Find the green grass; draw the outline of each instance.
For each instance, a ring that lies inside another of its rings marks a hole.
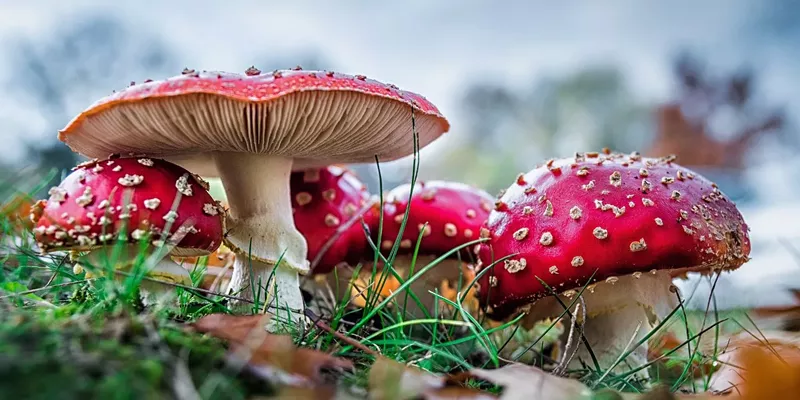
[[[0,274],[0,398],[172,398],[181,387],[194,387],[202,398],[246,398],[273,392],[273,383],[243,371],[231,371],[225,359],[225,346],[220,341],[185,329],[185,324],[211,313],[232,313],[227,296],[206,293],[197,289],[206,265],[202,258],[192,273],[193,286],[175,286],[176,307],[145,307],[139,300],[138,288],[143,278],[147,257],[138,257],[131,272],[112,280],[114,262],[87,267],[99,276],[89,279],[72,271],[72,264],[66,255],[41,255],[36,252],[30,231],[8,214],[0,217],[3,244]],[[400,247],[399,237],[387,255],[377,250],[383,234],[379,228],[376,242],[369,241],[375,253],[366,293],[366,307],[354,308],[343,299],[319,317],[332,329],[289,329],[297,345],[332,353],[354,361],[357,370],[337,377],[340,385],[365,388],[369,366],[375,358],[355,342],[392,359],[435,373],[454,373],[475,368],[494,368],[506,364],[510,358],[550,370],[560,361],[551,359],[554,338],[569,328],[545,323],[528,330],[520,327],[519,318],[494,327],[487,323],[482,315],[473,315],[461,303],[442,297],[434,287],[430,293],[413,293],[410,285],[446,259],[482,240],[476,240],[458,247],[425,265],[417,265],[421,233],[411,258],[411,276],[406,280],[394,266]],[[700,340],[714,339],[714,349],[723,348],[720,337],[741,331],[759,332],[742,312],[719,314],[712,295],[707,310],[699,312],[677,307],[661,325],[638,344],[668,330],[690,339],[680,344],[690,356],[668,353],[661,364],[678,367],[679,373],[664,377],[657,371],[650,382],[635,381],[634,373],[655,363],[614,374],[595,365],[565,372],[597,390],[606,389],[637,392],[657,384],[665,384],[672,390],[705,391],[710,377],[693,378],[693,360],[704,363],[715,361],[719,351],[701,352]],[[16,193],[37,191],[51,182],[53,176],[26,178],[41,183],[30,188],[13,181],[0,185],[5,203]],[[433,295],[449,307],[422,308],[421,295]],[[401,287],[385,298],[380,297],[381,288],[391,276]],[[415,136],[412,188],[419,174],[418,140]],[[479,277],[469,283],[462,277],[458,281],[458,292],[467,292]],[[262,312],[264,299],[256,299],[249,312]],[[562,304],[566,316],[578,301],[578,295],[571,304]],[[408,305],[416,305],[422,314],[412,315]],[[403,232],[408,218],[408,209],[400,228]],[[628,354],[621,354],[618,362],[623,365]],[[354,278],[364,266],[358,265]]]

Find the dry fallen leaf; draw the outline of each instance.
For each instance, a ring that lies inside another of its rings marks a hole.
[[[588,387],[577,381],[552,375],[538,368],[520,364],[512,364],[501,368],[492,370],[476,369],[454,376],[455,380],[462,381],[470,377],[482,379],[502,387],[503,391],[500,400],[517,400],[538,399],[569,400],[592,399],[592,392]]]
[[[354,366],[350,361],[311,349],[297,348],[293,343],[291,337],[284,335],[276,335],[267,333],[264,327],[269,319],[269,315],[246,315],[210,314],[199,319],[193,326],[197,330],[227,341],[231,343],[232,354],[236,359],[245,360],[249,366],[254,367],[266,366],[275,369],[316,382],[322,381],[321,371],[325,369],[350,369]]]
[[[197,320],[192,326],[197,330],[201,332],[206,333],[221,339],[233,342],[244,343],[246,338],[253,336],[254,340],[261,340],[269,334],[263,329],[256,329],[257,326],[265,326],[271,317],[267,314],[247,315],[233,315],[216,313],[207,315]]]
[[[365,263],[356,278],[352,280],[354,269],[345,267],[337,269],[336,274],[328,274],[324,279],[338,304],[345,297],[356,307],[364,307],[369,287],[370,293],[379,292],[377,296],[380,302],[399,289],[400,283],[392,273],[383,278],[382,263],[378,266],[374,278],[372,263]],[[438,291],[440,295],[454,301],[460,275],[463,271],[462,284],[467,285],[474,276],[474,271],[465,263],[455,259],[446,259],[416,278],[410,285],[409,292],[414,294],[420,301],[422,306],[431,314],[438,305],[440,314],[453,309],[431,293]],[[418,256],[412,273],[409,257],[405,256],[395,260],[393,266],[395,273],[407,280],[437,258],[432,256]],[[405,294],[400,293],[394,297],[398,304],[404,307],[407,314],[419,317],[423,315],[418,304],[409,298],[406,302]],[[464,300],[463,305],[472,315],[477,315],[478,309],[477,297],[475,297],[476,288],[474,286]],[[322,288],[321,282],[316,282],[317,289]],[[394,307],[393,301],[389,306]]]
[[[442,279],[439,290],[442,296],[455,303],[459,302],[457,296],[459,292],[458,277],[457,274],[454,278],[446,279]],[[477,316],[479,312],[479,301],[477,295],[477,286],[473,285],[467,293],[463,295],[462,308],[472,315]],[[462,275],[461,279],[462,285],[462,289],[475,279],[476,273],[474,267],[467,263],[462,263],[461,266]],[[450,305],[443,301],[440,301],[440,308],[445,309],[453,309]]]
[[[439,389],[424,394],[424,400],[489,400],[498,399],[495,395],[470,388],[450,386]]]
[[[33,223],[30,217],[34,201],[30,196],[26,194],[19,193],[15,195],[8,201],[0,206],[0,214],[11,223],[20,223],[25,227],[29,229],[33,229]]]
[[[763,332],[766,337],[757,339],[744,333],[732,338],[725,352],[719,356],[719,362],[723,365],[713,377],[711,383],[711,390],[728,391],[741,394],[740,400],[773,399],[800,399],[800,334],[784,332]]]
[[[377,400],[400,400],[417,398],[427,392],[445,387],[445,379],[414,367],[408,366],[384,357],[379,357],[375,362],[370,370],[368,380],[370,398]]]
[[[358,397],[354,395],[338,391],[336,387],[332,386],[320,386],[311,388],[305,387],[283,387],[273,396],[261,398],[264,400],[268,399],[273,400],[290,400],[303,399],[326,400],[350,400],[363,399],[363,397]],[[258,398],[250,399],[251,400],[259,400]]]
[[[214,252],[208,255],[205,272],[202,280],[199,285],[200,288],[221,293],[225,291],[232,276],[232,267],[235,260],[235,254],[223,244]],[[190,271],[194,270],[198,264],[199,257],[173,257],[174,260],[186,269]]]
[[[400,282],[394,276],[388,275],[381,285],[381,280],[380,275],[376,276],[373,282],[372,289],[370,289],[371,272],[367,271],[362,271],[359,276],[354,281],[350,291],[351,303],[357,307],[361,308],[365,308],[368,296],[376,296],[371,293],[375,290],[374,287],[380,285],[380,291],[378,295],[378,301],[382,301],[400,287]]]
[[[369,375],[369,398],[377,400],[396,400],[413,399],[436,400],[489,400],[498,398],[494,395],[473,388],[457,386],[446,386],[447,380],[443,377],[422,370],[413,366],[408,366],[384,357],[379,357],[372,366]]]

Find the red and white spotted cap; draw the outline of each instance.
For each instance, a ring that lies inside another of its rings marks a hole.
[[[157,245],[162,241],[173,241],[176,245],[172,254],[180,256],[197,256],[212,253],[222,242],[224,211],[208,192],[206,183],[177,165],[155,158],[115,156],[104,160],[93,160],[79,165],[56,187],[50,188],[49,199],[38,202],[32,209],[31,218],[35,224],[34,235],[42,251],[73,250],[88,251],[106,244],[114,244],[124,229],[125,239],[134,244],[146,238]],[[179,204],[173,210],[173,204],[180,194]]]
[[[552,293],[541,284],[537,277],[558,292],[579,288],[594,274],[594,280],[613,283],[619,276],[640,274],[663,270],[710,272],[736,269],[748,260],[750,245],[747,226],[733,202],[723,194],[715,184],[674,162],[674,157],[645,158],[636,153],[626,155],[607,152],[578,154],[573,158],[552,160],[520,177],[500,196],[480,235],[491,239],[477,248],[481,267],[485,268],[497,260],[509,256],[483,275],[480,282],[480,300],[489,313],[501,318],[513,312],[516,308]]]
[[[415,128],[421,148],[449,130],[449,123],[432,103],[420,95],[359,75],[354,76],[324,71],[284,70],[265,73],[251,67],[243,74],[186,70],[179,76],[160,81],[147,81],[130,87],[98,101],[72,120],[59,134],[59,138],[77,152],[90,157],[101,157],[114,152],[145,154],[166,158],[204,176],[220,176],[212,159],[205,152],[241,152],[280,156],[293,159],[295,170],[341,163],[373,162],[377,155],[381,161],[391,161],[413,153],[412,109],[416,118]]]
[[[462,183],[443,181],[432,181],[422,182],[418,181],[410,201],[410,211],[400,243],[400,250],[403,254],[412,252],[418,240],[420,233],[424,231],[420,246],[420,254],[440,255],[468,242],[478,239],[479,230],[489,215],[494,199],[484,191]],[[392,190],[387,194],[384,204],[384,223],[380,246],[383,251],[391,249],[398,237],[400,228],[408,205],[411,192],[411,184],[404,184]],[[379,213],[374,212],[369,216],[375,219],[370,225],[373,236],[377,239]]]
[[[311,273],[316,274],[326,274],[342,263],[357,264],[368,247],[367,238],[360,222],[361,216],[370,209],[370,196],[365,186],[350,170],[337,166],[329,166],[322,168],[316,168],[292,173],[290,181],[294,221],[295,225],[308,243],[308,258],[311,263]]]

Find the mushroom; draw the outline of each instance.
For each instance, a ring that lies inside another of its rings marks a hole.
[[[244,75],[218,72],[196,72],[188,69],[181,76],[132,86],[101,100],[79,115],[60,132],[59,138],[77,152],[91,157],[119,150],[164,156],[201,175],[221,178],[230,206],[225,243],[237,254],[231,285],[232,291],[244,299],[255,300],[295,322],[301,322],[303,305],[298,274],[308,274],[307,243],[292,221],[289,178],[292,169],[304,169],[339,163],[389,161],[410,155],[416,146],[424,147],[449,129],[449,124],[434,105],[421,96],[358,75],[353,76],[331,72],[294,70],[264,74],[251,67]]]
[[[519,177],[498,200],[481,234],[491,240],[480,245],[478,251],[480,269],[486,268],[499,260],[490,271],[483,271],[480,281],[479,297],[488,314],[495,318],[507,317],[522,306],[559,292],[567,304],[584,285],[589,285],[583,293],[588,319],[585,323],[584,333],[601,367],[608,368],[617,361],[638,328],[634,343],[643,337],[678,304],[670,274],[676,271],[704,271],[708,273],[734,270],[747,261],[750,249],[747,225],[734,204],[714,183],[674,162],[674,157],[644,158],[637,153],[628,155],[606,152],[578,154],[573,158],[553,160]],[[647,346],[643,343],[623,364],[639,366],[646,362]],[[573,364],[593,365],[585,347],[581,346]],[[540,279],[553,290],[541,284]]]
[[[373,201],[364,184],[350,171],[339,166],[322,167],[293,172],[291,178],[292,211],[295,225],[300,233],[304,236],[308,244],[308,256],[312,274],[320,275],[329,273],[338,266],[344,264],[354,265],[359,262],[368,247],[366,236],[360,220],[371,208]]]
[[[383,208],[383,228],[378,246],[385,257],[399,239],[399,253],[391,265],[403,279],[408,279],[430,262],[456,248],[477,239],[481,225],[485,222],[491,209],[492,197],[484,191],[462,183],[443,181],[419,181],[413,191],[410,184],[401,185],[388,192]],[[459,287],[459,278],[462,288],[469,283],[468,277],[472,276],[469,263],[471,255],[469,249],[464,250],[441,262],[411,284],[410,289],[421,301],[429,311],[437,299],[427,291],[437,288],[452,291]],[[379,222],[380,212],[373,212],[368,215],[373,239],[378,241]],[[411,263],[420,233],[419,251],[413,271]],[[372,268],[364,267],[360,279],[365,281],[372,273]],[[408,207],[408,218],[401,236],[400,229]],[[366,260],[370,265],[375,258],[370,254],[366,254]],[[362,288],[354,287],[351,294],[363,293]],[[416,310],[409,300],[406,311]],[[388,285],[394,287],[393,277],[389,274]]]
[[[160,159],[140,157],[120,157],[116,155],[107,159],[90,161],[79,165],[57,186],[49,190],[49,199],[39,201],[31,210],[31,220],[35,223],[34,236],[42,252],[63,251],[86,253],[77,258],[80,263],[99,267],[114,259],[114,246],[125,243],[115,266],[118,270],[128,268],[138,256],[154,252],[158,259],[148,275],[161,281],[190,284],[188,272],[169,258],[161,247],[168,243],[172,255],[183,256],[205,255],[214,251],[222,242],[223,220],[224,212],[207,192],[202,181],[183,168]],[[172,293],[171,286],[143,282],[141,287],[146,293],[146,299]]]

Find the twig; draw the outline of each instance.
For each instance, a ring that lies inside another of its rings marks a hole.
[[[338,339],[353,347],[373,356],[377,358],[380,354],[357,341],[333,329],[311,310],[307,308],[304,312],[307,317],[313,321],[316,327],[331,334]]]
[[[580,344],[573,346],[574,333],[578,330],[582,331],[587,316],[584,297],[581,295],[579,298],[579,303],[575,305],[575,310],[571,319],[570,328],[563,355],[557,366],[554,368],[553,373],[558,376],[563,376],[567,369],[567,367],[577,352],[580,346]],[[581,314],[580,323],[576,322],[580,319],[576,317],[580,311]]]
[[[227,286],[224,291],[221,287],[221,282],[228,270],[232,270],[234,263],[230,258],[216,277],[208,289],[213,291],[215,290],[218,292],[227,291]]]
[[[142,279],[145,280],[170,286],[181,288],[188,291],[194,291],[199,292],[204,294],[215,295],[229,299],[254,304],[254,301],[241,298],[216,292],[212,290],[207,290],[202,288],[190,286],[185,285],[153,278],[147,276],[143,276]],[[134,274],[128,272],[122,271],[115,271],[115,273],[127,276],[134,276]]]

